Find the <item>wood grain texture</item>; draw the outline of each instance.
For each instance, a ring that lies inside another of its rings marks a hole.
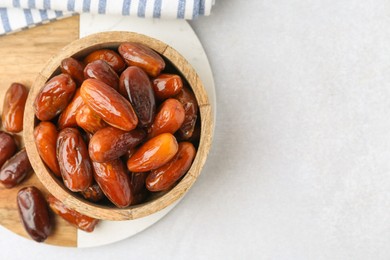
[[[107,32],[88,36],[72,43],[64,48],[45,65],[33,85],[26,106],[28,108],[25,113],[24,124],[25,128],[24,135],[24,139],[26,143],[26,148],[31,162],[38,176],[47,189],[56,197],[68,206],[82,213],[98,219],[111,220],[126,220],[144,217],[163,209],[170,205],[183,196],[190,188],[198,177],[205,162],[210,149],[213,133],[213,122],[211,110],[207,94],[203,85],[197,74],[190,64],[177,52],[173,48],[162,42],[144,35],[128,32]],[[137,205],[122,209],[94,204],[75,196],[46,169],[39,155],[34,143],[33,134],[33,130],[36,123],[35,115],[33,109],[33,103],[41,88],[57,69],[62,59],[72,56],[77,57],[82,57],[94,50],[105,48],[117,48],[120,43],[129,41],[142,43],[150,47],[164,56],[173,63],[186,79],[193,90],[198,101],[201,119],[201,136],[197,154],[191,167],[183,179],[171,190],[165,193],[160,193],[153,197],[153,200]]]
[[[29,87],[48,60],[62,48],[72,41],[78,39],[79,31],[79,17],[75,16],[48,24],[17,33],[1,37],[0,38],[0,110],[2,110],[2,104],[5,93],[12,82],[19,82]],[[19,235],[29,238],[20,221],[16,204],[16,194],[22,187],[32,185],[36,186],[47,195],[47,191],[43,186],[34,173],[31,173],[27,181],[20,185],[12,189],[6,189],[0,186],[0,224],[6,228]],[[51,236],[44,242],[52,245],[67,246],[73,247],[77,246],[77,230],[62,219],[53,215],[54,222],[55,227]],[[20,133],[18,139],[21,147],[24,146]]]

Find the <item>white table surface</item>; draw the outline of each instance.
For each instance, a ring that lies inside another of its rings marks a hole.
[[[313,1],[305,0],[254,0],[248,1],[218,0],[211,16],[202,18],[191,23],[203,43],[215,74],[218,114],[214,145],[206,166],[209,174],[201,177],[180,204],[164,219],[141,234],[114,244],[96,248],[84,249],[58,248],[34,243],[1,229],[0,259],[69,259],[390,259],[390,22],[389,15],[390,5],[389,1],[343,0]]]

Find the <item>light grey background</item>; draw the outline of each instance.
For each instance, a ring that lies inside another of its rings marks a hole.
[[[204,45],[214,71],[217,90],[218,118],[213,148],[206,165],[208,174],[203,175],[179,205],[160,222],[137,236],[111,245],[89,249],[70,249],[39,245],[1,229],[0,259],[11,259],[26,256],[43,259],[184,259],[390,259],[390,15],[390,1],[326,0],[321,1],[299,0],[256,0],[248,1],[218,0],[211,16],[202,18],[191,23]]]

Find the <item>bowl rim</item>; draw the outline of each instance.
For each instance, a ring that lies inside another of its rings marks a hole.
[[[39,179],[48,191],[67,206],[76,210],[83,214],[99,219],[106,220],[128,220],[140,218],[153,214],[169,206],[182,197],[192,186],[200,174],[210,150],[211,146],[214,128],[214,122],[211,105],[210,105],[207,93],[200,78],[194,69],[182,55],[169,45],[159,40],[139,33],[120,31],[114,31],[112,32],[104,32],[90,35],[72,42],[59,51],[56,55],[49,59],[37,76],[33,83],[28,96],[24,116],[24,127],[23,136],[27,153],[33,168]],[[46,82],[58,69],[61,61],[65,58],[79,55],[84,52],[84,54],[98,49],[114,47],[124,42],[136,42],[144,44],[150,47],[170,61],[185,78],[192,89],[198,102],[201,124],[201,130],[199,146],[193,162],[188,172],[175,187],[165,194],[151,201],[125,208],[113,208],[106,206],[98,205],[76,197],[73,193],[61,185],[59,180],[48,170],[39,155],[35,144],[33,131],[35,126],[36,120],[33,104],[37,95]]]

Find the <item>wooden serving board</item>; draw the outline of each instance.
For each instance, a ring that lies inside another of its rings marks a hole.
[[[0,110],[2,110],[4,96],[6,91],[12,82],[19,82],[30,88],[35,78],[46,62],[63,47],[74,40],[79,39],[79,16],[75,16],[36,27],[28,30],[5,36],[0,37]],[[16,194],[22,187],[32,185],[37,187],[47,195],[47,192],[33,172],[27,180],[20,185],[11,189],[6,189],[0,185],[0,225],[8,229],[17,234],[30,239],[28,235],[25,231],[18,214],[16,202]],[[54,223],[54,229],[52,235],[44,242],[48,244],[73,247],[77,247],[77,230],[62,219],[53,215]],[[22,148],[23,142],[20,133],[17,138]]]

